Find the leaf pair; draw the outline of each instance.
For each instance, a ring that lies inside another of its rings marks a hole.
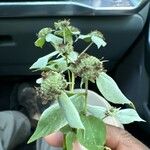
[[[93,33],[95,32],[85,35],[81,35],[77,38],[80,39],[82,39],[86,41],[87,42],[92,42],[97,46],[98,50],[101,46],[104,47],[106,46],[106,42],[104,41],[103,37],[96,34]]]
[[[36,43],[34,43],[36,47],[38,47],[42,48],[45,43],[46,42],[50,42],[55,45],[57,44],[58,45],[63,43],[63,39],[51,33],[49,33],[43,37],[39,37],[35,42]]]
[[[76,122],[74,121],[73,127],[77,127],[78,128],[82,127],[81,121],[80,120],[76,111],[81,112],[83,109],[84,105],[85,105],[83,100],[84,98],[85,97],[81,94],[77,94],[71,97],[70,96],[70,100],[69,104],[67,104],[67,106],[63,106],[69,110],[64,112],[64,109],[60,108],[59,104],[57,103],[51,106],[44,111],[41,116],[36,129],[34,133],[29,140],[28,143],[30,143],[38,139],[39,138],[43,137],[54,132],[56,132],[60,130],[63,127],[68,124],[68,121],[70,124],[70,118],[72,121],[71,117],[78,122]],[[63,93],[60,98],[62,98],[61,102],[60,103],[64,103],[62,104],[60,105],[65,105],[64,102],[62,102],[64,99],[64,97],[66,101],[66,98],[68,103],[68,99],[69,100],[66,94],[64,93]],[[70,114],[70,110],[71,111],[73,110],[69,108],[71,108],[76,109],[72,107],[76,107],[77,110],[74,110],[74,113]],[[75,114],[76,115],[78,119],[75,118],[76,116],[71,116]],[[71,102],[74,104],[70,104]],[[67,121],[66,119],[67,117]],[[72,126],[72,123],[71,124]]]
[[[120,109],[122,110],[116,109],[114,107],[114,110],[112,110],[113,108],[111,108],[111,110],[112,112],[114,111],[114,113],[112,113],[109,114],[109,109],[108,111],[105,107],[95,106],[88,105],[88,111],[93,115],[98,118],[102,119],[106,117],[111,116],[117,119],[120,123],[124,124],[128,124],[133,122],[136,121],[143,121],[145,120],[141,119],[137,112],[133,109]]]

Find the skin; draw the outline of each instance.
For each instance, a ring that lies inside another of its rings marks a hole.
[[[106,130],[107,128],[107,133],[106,146],[112,149],[113,150],[145,150],[150,150],[148,147],[147,147],[142,143],[131,135],[131,134],[124,130],[113,126],[107,125]],[[54,133],[45,137],[45,139],[47,142],[49,144],[56,147],[61,147],[63,144],[63,134],[60,132],[56,132],[58,133]],[[87,149],[80,145],[78,141],[75,141],[73,144],[73,150],[85,150]]]

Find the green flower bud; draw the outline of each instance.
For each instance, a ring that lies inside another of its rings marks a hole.
[[[80,77],[85,81],[90,80],[91,82],[95,82],[95,81],[98,76],[100,72],[104,71],[103,64],[103,62],[96,58],[96,57],[88,55],[88,54],[85,53],[81,55],[76,62],[70,65],[70,70],[76,75],[74,76],[78,76]]]
[[[52,71],[47,72],[42,74],[43,75],[43,79],[41,83],[40,92],[37,92],[41,94],[39,94],[43,99],[44,101],[53,100],[59,99],[58,98],[58,97],[61,93],[62,90],[66,90],[65,89],[67,86],[67,82],[62,74]]]
[[[64,55],[69,55],[71,51],[72,52],[74,49],[71,43],[67,43],[67,44],[56,45],[55,48],[57,51],[60,51],[58,52]]]
[[[70,21],[65,19],[66,20],[59,20],[59,21],[54,23],[55,29],[60,29],[60,30],[64,28],[69,26],[70,25]]]

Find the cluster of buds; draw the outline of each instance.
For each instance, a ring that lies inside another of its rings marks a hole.
[[[76,75],[74,76],[78,76],[81,77],[84,81],[88,81],[88,80],[92,82],[96,82],[95,81],[98,76],[100,72],[104,71],[103,62],[104,61],[101,61],[95,57],[93,56],[88,55],[88,54],[85,53],[81,55],[76,62],[71,64],[70,66],[70,70]]]
[[[61,91],[65,90],[65,89],[67,86],[67,82],[62,74],[52,71],[48,71],[50,72],[43,72],[42,75],[43,76],[40,88],[37,88],[37,92],[40,97],[41,97],[43,101],[43,105],[45,102],[46,104],[48,100],[57,100],[59,96],[61,93]]]

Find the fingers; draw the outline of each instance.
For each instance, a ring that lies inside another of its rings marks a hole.
[[[63,133],[59,132],[58,132],[51,134],[45,137],[44,138],[47,143],[52,146],[57,147],[62,147],[63,145],[63,137],[64,139]]]
[[[57,147],[62,147],[63,145],[63,140],[64,136],[63,138],[63,133],[59,132],[55,133],[49,135],[45,137],[44,138],[47,143],[52,146]],[[73,144],[73,150],[88,150],[86,148],[81,145],[78,141],[75,141]]]
[[[73,144],[73,150],[88,150],[83,146],[77,141],[76,140]]]
[[[107,125],[107,136],[106,145],[112,149],[113,150],[130,150],[128,149],[133,150],[149,150],[146,146],[139,141],[131,135],[131,134],[124,130],[113,126]]]
[[[130,147],[130,150],[149,150],[146,146],[139,141],[126,131],[120,128],[115,127],[110,125],[107,125],[106,128],[107,131],[106,146],[110,147],[113,150],[129,150]],[[62,147],[63,145],[63,133],[59,132],[48,135],[48,136],[45,137],[46,142],[50,145],[57,147]],[[73,144],[73,150],[87,150],[77,141],[76,140]]]

